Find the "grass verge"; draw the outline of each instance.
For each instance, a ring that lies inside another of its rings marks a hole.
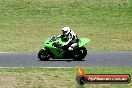
[[[92,39],[91,43],[86,46],[89,50],[132,50],[132,30],[131,32],[132,26],[132,13],[131,8],[132,10],[132,4],[131,0],[100,0],[102,1],[96,0],[0,0],[0,51],[39,51],[40,48],[43,47],[43,41],[52,35],[56,34],[60,34],[61,28],[66,25],[70,26],[78,35],[80,37],[86,37]]]
[[[128,84],[87,84],[83,86],[81,86],[77,84],[75,79],[77,70],[76,68],[59,68],[61,69],[53,68],[1,68],[0,71],[0,87],[3,88],[59,88],[63,86],[63,88],[130,88],[132,87],[132,83]],[[88,74],[90,73],[97,74],[101,73],[102,74],[128,74],[132,75],[132,71],[131,67],[121,67],[123,68],[117,67],[88,67],[90,68],[85,68],[85,69]]]

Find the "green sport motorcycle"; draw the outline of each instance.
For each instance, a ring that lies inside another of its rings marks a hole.
[[[55,59],[72,59],[78,61],[80,61],[84,59],[87,54],[87,51],[85,47],[83,46],[86,45],[89,41],[90,43],[90,39],[86,38],[80,38],[78,44],[74,49],[75,50],[69,51],[67,48],[67,46],[64,46],[64,43],[67,41],[63,38],[59,38],[58,40],[57,36],[53,35],[55,36],[51,36],[53,37],[47,39],[44,43],[44,48],[41,49],[38,54],[38,58],[42,61],[46,61],[50,59],[50,58]]]

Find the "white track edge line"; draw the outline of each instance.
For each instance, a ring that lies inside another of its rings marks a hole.
[[[75,67],[0,67],[1,68],[77,68]]]

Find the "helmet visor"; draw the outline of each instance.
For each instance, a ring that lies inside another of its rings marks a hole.
[[[63,35],[66,35],[68,31],[63,30]]]

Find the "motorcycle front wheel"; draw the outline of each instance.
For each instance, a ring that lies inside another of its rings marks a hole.
[[[38,58],[42,61],[48,61],[51,57],[51,55],[49,51],[41,49],[38,54]]]

